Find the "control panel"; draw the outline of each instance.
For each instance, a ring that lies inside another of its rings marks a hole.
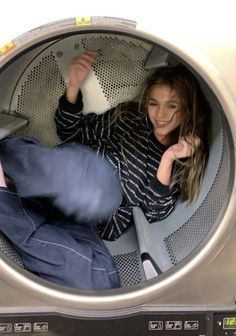
[[[170,312],[166,313],[152,312],[146,313],[142,312],[127,316],[119,316],[111,318],[82,318],[63,315],[49,314],[41,314],[43,315],[32,314],[10,315],[0,314],[0,335],[27,336],[31,335],[44,336],[102,336],[106,335],[119,336],[236,336],[236,311],[234,312]]]
[[[215,313],[214,316],[213,331],[213,335],[220,336],[236,336],[236,312],[231,312],[233,313]]]

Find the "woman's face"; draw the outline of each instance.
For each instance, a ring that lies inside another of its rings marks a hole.
[[[169,140],[168,134],[180,126],[182,118],[180,108],[181,110],[181,102],[179,97],[175,90],[166,85],[154,85],[150,90],[148,97],[148,115],[151,122],[153,126],[155,136],[160,142],[164,144],[168,144]]]

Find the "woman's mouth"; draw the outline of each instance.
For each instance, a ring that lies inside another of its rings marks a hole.
[[[165,121],[161,121],[155,120],[154,123],[155,127],[161,128],[166,126],[168,123]]]

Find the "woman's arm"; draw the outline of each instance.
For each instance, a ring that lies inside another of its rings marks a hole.
[[[180,191],[177,186],[170,188],[173,164],[175,160],[191,156],[199,145],[200,143],[199,138],[188,137],[187,139],[180,138],[179,142],[169,147],[163,154],[156,174],[156,178],[153,179],[150,184],[149,191],[147,194],[146,201],[143,205],[143,209],[148,220],[151,222],[162,220],[165,218],[173,211],[175,203],[180,193]]]
[[[189,157],[193,155],[196,149],[200,144],[200,139],[196,137],[195,138],[189,137],[186,139],[180,138],[178,142],[167,149],[162,156],[160,164],[158,168],[156,178],[163,184],[169,186],[170,184],[173,164],[175,160]]]
[[[77,141],[81,143],[90,145],[94,143],[97,143],[98,139],[109,137],[109,129],[110,117],[113,110],[110,110],[103,114],[99,115],[92,113],[85,115],[81,112],[83,108],[82,95],[80,89],[81,84],[90,72],[95,61],[96,52],[91,51],[87,51],[74,59],[69,66],[68,85],[66,92],[59,100],[59,104],[55,114],[55,121],[58,135],[61,140],[69,142],[72,141]]]
[[[59,103],[55,115],[55,120],[57,131],[59,138],[63,141],[67,141],[76,134],[79,126],[80,120],[83,116],[81,112],[83,107],[82,95],[80,91],[80,87],[83,81],[88,75],[92,68],[93,62],[94,64],[96,52],[88,51],[73,59],[69,66],[68,75],[68,85],[66,89],[66,93],[59,99]],[[80,140],[78,136],[78,142]]]
[[[59,100],[59,104],[55,114],[55,121],[58,137],[64,142],[70,142],[75,141],[87,145],[97,145],[100,139],[106,140],[110,136],[111,126],[110,128],[111,119],[114,109],[109,110],[102,114],[91,113],[84,115],[81,111],[83,107],[81,91],[79,93],[76,104],[73,104],[67,101],[65,94]]]
[[[70,64],[68,74],[69,79],[68,82],[68,86],[66,90],[66,98],[70,103],[74,104],[76,103],[81,84],[88,75],[91,70],[92,70],[92,66],[95,62],[96,54],[98,54],[94,51],[90,51],[88,50],[81,55],[77,57],[74,58]]]

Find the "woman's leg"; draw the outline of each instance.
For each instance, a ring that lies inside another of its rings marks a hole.
[[[27,267],[36,272],[46,279],[60,284],[82,289],[107,289],[120,287],[119,277],[114,263],[112,257],[108,254],[101,247],[96,248],[91,232],[86,232],[81,239],[74,239],[68,230],[56,225],[49,225],[47,224],[40,227],[32,236],[30,241],[25,248],[29,247],[31,255],[29,260],[27,252],[22,254],[22,258]],[[36,253],[32,257],[32,243]],[[80,229],[81,234],[84,229]]]
[[[108,288],[108,283],[111,288],[115,288],[120,287],[120,280],[117,268],[113,259],[109,251],[103,242],[96,229],[96,226],[91,223],[90,225],[87,223],[72,223],[74,224],[68,223],[64,226],[64,230],[68,232],[76,241],[79,245],[83,245],[91,247],[92,253],[91,258],[92,262],[91,267],[91,278],[93,282],[102,283]]]
[[[70,220],[62,215],[60,219],[60,225],[58,225],[59,218],[55,223],[53,220],[49,223],[44,215],[44,209],[35,201],[31,201],[19,198],[18,195],[12,192],[5,187],[3,173],[1,168],[0,173],[1,178],[0,199],[0,229],[12,242],[20,253],[26,267],[33,272],[50,281],[60,284],[77,288],[94,289],[103,289],[119,287],[119,278],[112,264],[112,259],[105,254],[102,249],[98,250],[94,244],[94,237],[92,233],[87,230],[83,233],[83,226],[80,230],[82,236],[87,239],[75,239],[70,233],[70,229],[66,230],[67,224],[73,224]]]
[[[0,158],[5,172],[13,181],[17,189],[18,193],[21,197],[47,197],[66,215],[73,215],[78,221],[89,222],[107,218],[117,210],[122,200],[122,190],[118,175],[113,166],[106,160],[87,147],[74,143],[69,143],[63,144],[54,148],[47,148],[43,146],[35,139],[27,137],[10,137],[0,141]]]

